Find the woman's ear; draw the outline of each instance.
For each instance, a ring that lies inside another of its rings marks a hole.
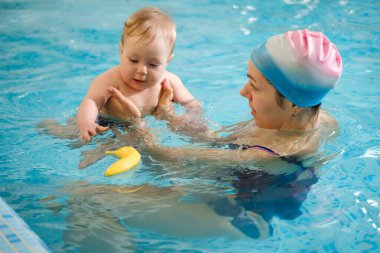
[[[292,107],[293,112],[292,115],[293,117],[297,117],[299,114],[303,109],[304,108],[301,108],[293,104],[293,109]]]
[[[171,61],[174,56],[174,54],[170,54],[167,60],[167,64]]]

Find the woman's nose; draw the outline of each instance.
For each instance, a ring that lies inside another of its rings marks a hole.
[[[248,95],[249,97],[249,91],[248,93],[247,85],[245,85],[240,91],[240,95],[244,97],[249,98]]]

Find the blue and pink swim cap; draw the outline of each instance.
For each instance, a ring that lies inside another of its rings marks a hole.
[[[266,42],[260,45],[252,51],[251,56],[252,61],[262,73],[284,97],[299,107],[308,107],[316,105],[320,103],[325,95],[333,88],[340,78],[342,70],[342,59],[335,45],[321,32],[313,32],[306,30],[289,31],[283,34],[270,37]]]

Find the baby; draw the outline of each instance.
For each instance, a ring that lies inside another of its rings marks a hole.
[[[91,84],[88,91],[79,107],[76,119],[80,139],[87,142],[91,141],[91,136],[95,136],[97,133],[107,131],[109,127],[98,124],[97,120],[99,115],[105,118],[121,120],[135,120],[154,112],[159,100],[162,85],[170,84],[174,93],[172,100],[181,104],[189,110],[194,109],[199,109],[200,105],[186,88],[178,76],[166,70],[166,67],[172,58],[176,34],[175,25],[171,18],[156,8],[144,8],[134,13],[124,24],[120,45],[120,64],[106,71],[95,78]]]

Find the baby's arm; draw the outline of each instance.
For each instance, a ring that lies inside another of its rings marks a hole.
[[[95,136],[97,133],[106,131],[110,128],[101,126],[96,123],[96,120],[100,109],[106,102],[110,96],[106,89],[111,86],[112,82],[112,68],[94,79],[90,86],[88,91],[86,95],[82,101],[78,109],[77,118],[76,116],[78,126],[79,138],[83,141],[91,141],[91,136]]]
[[[167,77],[166,79],[167,81],[173,89],[173,102],[179,103],[185,107],[189,112],[194,112],[198,113],[201,112],[201,105],[188,90],[178,76],[170,72],[167,72]]]

